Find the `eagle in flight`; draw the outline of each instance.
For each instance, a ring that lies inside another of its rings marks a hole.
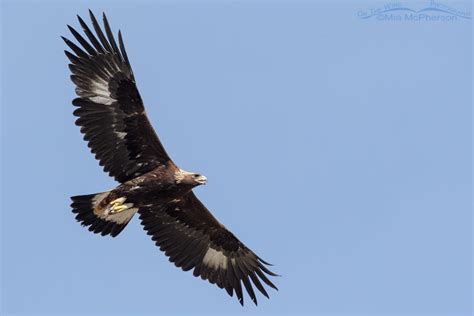
[[[185,271],[193,269],[193,275],[225,289],[230,296],[235,292],[240,304],[244,304],[242,284],[255,305],[257,301],[253,286],[268,298],[268,294],[261,282],[277,290],[266,275],[276,276],[265,265],[269,265],[241,242],[214,217],[195,195],[191,189],[207,182],[206,176],[181,170],[169,157],[147,117],[124,46],[122,35],[118,31],[118,46],[105,15],[103,15],[104,33],[93,14],[89,11],[95,35],[79,15],[79,22],[88,41],[72,27],[67,26],[79,45],[63,37],[71,51],[64,51],[70,62],[71,79],[75,85],[78,98],[74,99],[76,122],[96,159],[108,174],[121,183],[111,191],[71,197],[75,219],[92,232],[116,237],[137,212],[144,229],[155,243],[175,265]]]

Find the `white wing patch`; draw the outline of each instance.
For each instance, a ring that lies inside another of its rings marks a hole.
[[[106,105],[111,105],[115,100],[109,97],[99,96],[95,96],[93,97],[89,97],[89,100],[95,103]]]
[[[88,97],[90,101],[100,104],[109,105],[110,105],[117,100],[113,99],[110,95],[108,84],[106,81],[100,78],[96,77],[97,78],[92,79],[91,85],[92,83],[91,91],[94,96]]]
[[[118,137],[121,139],[124,139],[127,134],[125,132],[121,132],[115,131],[117,132],[114,132],[117,136]]]
[[[109,97],[109,91],[108,82],[98,77],[97,77],[93,79],[92,84],[92,92],[98,95]]]
[[[218,251],[210,247],[209,247],[203,259],[203,263],[207,266],[216,269],[220,268],[219,267],[223,269],[227,269],[227,257],[220,251]]]

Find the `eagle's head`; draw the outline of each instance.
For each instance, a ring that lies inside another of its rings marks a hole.
[[[207,180],[205,176],[195,173],[188,172],[181,169],[179,169],[179,170],[175,172],[174,178],[176,183],[179,184],[189,185],[193,187],[196,186],[206,184]]]

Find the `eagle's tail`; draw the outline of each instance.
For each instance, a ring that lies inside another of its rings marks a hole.
[[[75,219],[94,233],[101,233],[102,236],[106,235],[117,236],[125,227],[138,210],[137,208],[129,207],[120,212],[110,212],[110,207],[105,203],[106,207],[102,207],[101,201],[107,198],[110,192],[105,192],[79,196],[75,196],[71,197],[72,202],[71,206],[73,210],[71,211],[76,215]],[[132,206],[134,205],[127,204],[127,206]]]

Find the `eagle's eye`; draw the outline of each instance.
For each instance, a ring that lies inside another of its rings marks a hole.
[[[193,177],[196,178],[200,177],[200,175],[198,174],[194,174]]]

